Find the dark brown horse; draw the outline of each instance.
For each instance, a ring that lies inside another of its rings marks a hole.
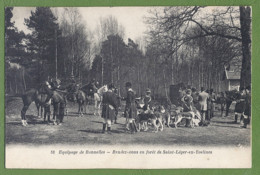
[[[38,116],[40,116],[40,107],[41,109],[41,114],[42,116],[43,108],[47,107],[45,108],[47,109],[48,105],[47,104],[43,106],[42,104],[45,102],[46,98],[46,94],[41,91],[44,89],[40,88],[38,89],[31,89],[25,92],[22,96],[23,103],[23,107],[21,111],[22,125],[24,126],[28,125],[27,121],[26,120],[26,111],[27,111],[29,107],[32,102],[35,102],[36,108],[37,106]],[[45,115],[49,115],[47,114],[45,113]],[[47,110],[45,110],[45,111],[49,111]]]
[[[52,99],[54,110],[53,118],[55,119],[54,121],[56,124],[56,119],[59,114],[59,109],[65,110],[67,101],[66,98],[66,91],[62,92],[61,91],[57,92],[57,90],[53,91],[50,90],[51,87],[45,84],[43,84],[37,89],[31,89],[25,92],[22,96],[23,103],[23,107],[21,111],[22,125],[23,123],[23,126],[29,125],[28,124],[26,120],[26,113],[28,109],[32,102],[35,102],[38,112],[38,116],[40,116],[40,107],[45,109],[44,116],[44,120],[46,119],[46,115],[48,115],[48,121],[50,121],[49,117],[50,113],[50,106],[51,104],[49,100],[47,102],[46,100],[48,96],[48,92],[53,92],[51,99]],[[60,121],[61,123],[64,115],[64,110],[63,112],[62,117],[59,117]],[[41,116],[42,114],[42,109],[41,110]]]

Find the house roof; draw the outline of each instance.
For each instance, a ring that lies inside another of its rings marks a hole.
[[[240,78],[242,63],[239,59],[236,59],[232,60],[229,64],[225,66],[225,79],[230,80],[239,80]]]

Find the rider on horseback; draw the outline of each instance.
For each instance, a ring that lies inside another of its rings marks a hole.
[[[97,93],[98,87],[99,86],[99,82],[96,81],[95,78],[93,78],[90,83],[89,86],[90,84],[90,89],[94,95],[94,93]]]

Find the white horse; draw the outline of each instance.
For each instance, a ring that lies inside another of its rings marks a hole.
[[[100,110],[103,94],[103,93],[108,91],[108,87],[109,86],[105,85],[103,86],[97,90],[97,93],[94,93],[95,108],[94,115],[98,114],[99,115],[100,115],[99,110]]]

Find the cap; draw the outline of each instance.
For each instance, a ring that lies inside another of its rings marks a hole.
[[[151,91],[148,87],[146,90],[146,92],[152,93],[151,92]]]
[[[109,84],[108,89],[110,89],[114,88],[114,86],[111,82],[111,84]]]
[[[128,81],[125,85],[125,87],[131,87],[133,85],[129,82]]]

